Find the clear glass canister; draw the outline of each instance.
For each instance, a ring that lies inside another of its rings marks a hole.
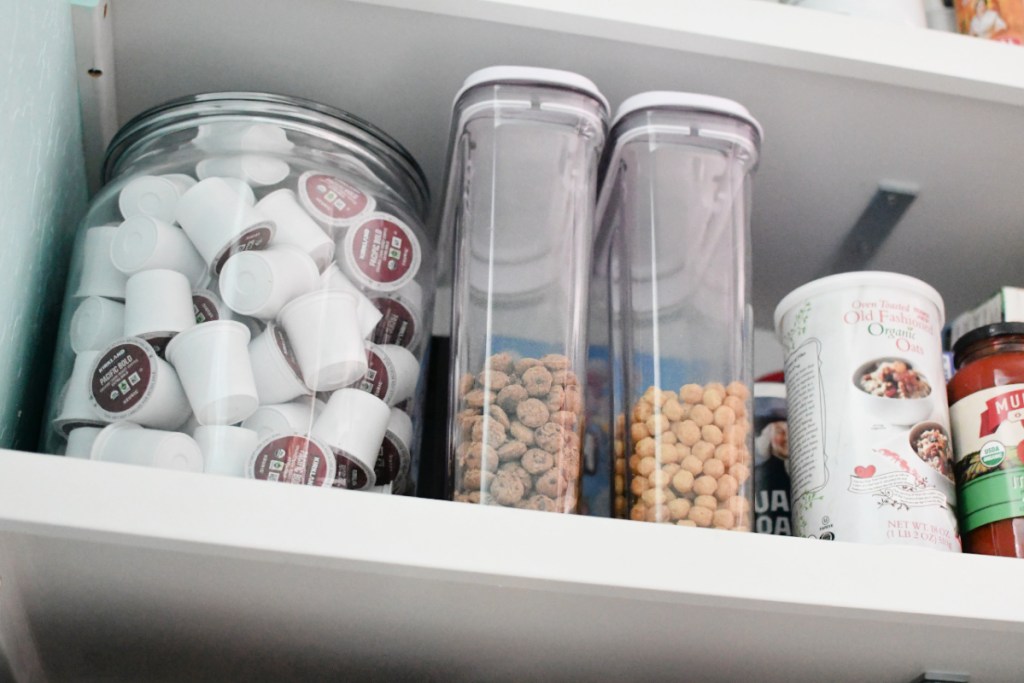
[[[43,451],[70,456],[294,483],[403,493],[412,492],[433,295],[434,255],[422,225],[430,202],[423,173],[405,149],[384,132],[348,113],[304,100],[267,94],[228,92],[186,97],[149,109],[121,128],[106,152],[104,186],[91,203],[75,244],[51,384],[48,423],[41,444]]]
[[[627,99],[617,112],[605,161],[598,210],[599,231],[594,282],[606,285],[613,397],[613,513],[635,520],[748,531],[751,527],[751,404],[752,374],[749,223],[750,181],[757,163],[763,131],[741,104],[711,96],[653,91]]]
[[[607,130],[608,104],[590,81],[573,73],[533,68],[497,67],[471,74],[455,101],[444,221],[454,238],[450,420],[448,438],[450,493],[454,500],[549,511],[574,512],[578,501],[583,406],[582,367],[584,361],[586,300],[592,242],[597,167]]]

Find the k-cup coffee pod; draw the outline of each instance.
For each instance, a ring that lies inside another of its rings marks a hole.
[[[194,145],[207,152],[234,152],[240,150],[248,152],[265,152],[290,153],[295,146],[287,137],[285,130],[273,124],[238,122],[220,122],[213,124],[199,124],[196,137],[192,141]]]
[[[70,346],[77,353],[102,349],[115,340],[124,336],[124,304],[101,297],[87,297],[81,301],[72,316],[70,323]]]
[[[379,344],[394,344],[410,349],[415,349],[419,343],[422,336],[423,324],[422,287],[414,279],[400,289],[388,294],[374,294],[370,301],[382,315],[371,336],[371,340]]]
[[[203,471],[203,456],[197,443],[190,436],[178,432],[144,428],[134,422],[122,421],[107,426],[97,436],[93,445],[91,457],[94,460],[175,470],[197,472]]]
[[[76,355],[71,375],[62,391],[61,408],[53,423],[53,427],[58,434],[66,437],[74,430],[83,427],[103,426],[111,421],[99,413],[90,398],[90,386],[92,368],[100,351],[87,350]]]
[[[298,248],[311,257],[322,273],[332,261],[335,249],[334,241],[309,215],[299,204],[294,192],[289,189],[280,189],[265,196],[257,203],[256,208],[277,224],[275,244],[289,244]]]
[[[247,465],[255,450],[259,440],[256,432],[246,428],[222,425],[199,426],[192,434],[202,453],[205,473],[242,478],[246,476]]]
[[[111,260],[111,244],[117,231],[117,225],[108,225],[87,229],[82,250],[82,269],[79,284],[73,296],[80,297],[97,296],[124,301],[125,291],[127,276],[115,268]]]
[[[221,180],[237,193],[248,206],[254,207],[256,203],[255,193],[251,186],[241,179],[229,177],[222,177]]]
[[[392,407],[412,397],[419,379],[420,366],[415,356],[406,348],[396,345],[381,345],[366,343],[368,367],[367,371],[356,387],[379,398]]]
[[[202,425],[198,421],[195,415],[190,413],[189,417],[184,424],[176,430],[190,435],[194,434],[195,430]]]
[[[323,290],[318,290],[293,300],[282,309],[278,318],[292,345],[299,363],[306,386],[314,391],[331,391],[352,384],[365,374],[368,365],[363,341],[359,331],[356,298],[351,293]]]
[[[261,405],[284,403],[298,397],[312,394],[302,378],[302,370],[286,333],[283,328],[272,321],[264,331],[250,342],[248,350],[253,369],[257,392]]]
[[[276,225],[250,205],[246,199],[221,178],[209,178],[198,183],[181,197],[177,205],[175,215],[178,222],[204,259],[213,274],[218,275],[228,258],[235,253],[266,248],[274,236]]]
[[[261,187],[277,184],[287,178],[290,172],[290,167],[285,161],[269,156],[248,154],[242,155],[215,157],[208,158],[199,162],[196,167],[196,174],[201,180],[218,177],[230,177],[242,180],[251,186]]]
[[[175,336],[167,347],[167,357],[177,372],[194,414],[201,425],[228,425],[240,422],[257,410],[259,401],[247,347],[250,340],[250,330],[240,323],[232,321],[215,321],[196,326]]]
[[[298,197],[302,206],[314,220],[330,229],[344,228],[372,211],[375,207],[375,199],[348,180],[333,175],[312,171],[301,174],[298,183]]]
[[[335,456],[337,470],[335,488],[364,489],[375,485],[375,474],[374,469],[390,417],[390,410],[384,402],[368,393],[355,389],[340,389],[332,394],[323,412],[313,425],[312,435],[330,446]]]
[[[391,493],[392,482],[402,485],[407,479],[411,464],[411,446],[413,435],[413,426],[410,417],[403,411],[396,408],[391,408],[389,420],[383,441],[379,451],[375,466],[376,484],[388,486]]]
[[[144,426],[162,429],[177,429],[192,415],[187,398],[177,375],[171,364],[159,357],[153,347],[143,339],[134,337],[117,341],[99,353],[92,364],[89,380],[91,402],[101,417],[107,421],[128,420]]]
[[[258,336],[264,328],[261,322],[257,319],[239,314],[228,307],[217,291],[219,287],[218,283],[214,282],[208,288],[194,289],[192,293],[193,311],[195,315],[197,324],[218,320],[232,320],[244,324],[250,331],[252,337]]]
[[[347,230],[344,236],[339,239],[337,259],[340,268],[353,283],[379,291],[396,291],[415,278],[421,264],[422,250],[418,239],[411,228],[397,217],[386,213],[372,213],[362,219]]]
[[[185,276],[193,288],[207,281],[208,273],[205,263],[189,239],[181,229],[158,218],[138,214],[125,220],[118,228],[111,245],[111,260],[115,267],[129,277],[143,270],[163,269],[177,271]]]
[[[248,478],[268,481],[319,487],[331,487],[335,480],[336,465],[333,453],[329,447],[317,439],[295,434],[288,435],[279,434],[269,436],[261,441],[247,464],[245,475]]]
[[[220,295],[230,308],[238,313],[266,320],[274,318],[289,301],[318,288],[320,273],[314,261],[303,251],[291,245],[277,245],[266,250],[239,253],[231,257],[224,266],[218,284]]]
[[[261,440],[273,434],[308,434],[317,418],[323,410],[325,405],[323,401],[309,397],[272,405],[263,405],[242,423],[243,427],[255,431]]]
[[[195,326],[190,284],[185,276],[175,271],[159,269],[142,271],[129,278],[126,288],[124,336],[144,338],[161,354],[172,337],[182,331]]]
[[[372,301],[341,272],[336,263],[331,263],[323,273],[321,277],[322,288],[330,290],[348,292],[356,297],[360,332],[363,338],[369,337],[381,320],[382,315]]]
[[[169,174],[156,176],[150,175],[138,176],[127,183],[119,193],[118,205],[124,219],[128,219],[137,216],[146,216],[156,218],[167,223],[174,222],[176,204],[182,195],[196,184],[196,180],[186,174]]]
[[[102,430],[102,427],[79,427],[74,429],[68,434],[67,443],[64,455],[68,457],[83,459],[90,459],[93,445],[97,437]]]

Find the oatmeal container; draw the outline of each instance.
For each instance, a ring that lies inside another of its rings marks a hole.
[[[413,339],[412,309],[417,330],[431,330],[435,240],[423,231],[430,200],[423,172],[404,148],[384,132],[348,113],[305,100],[261,93],[228,92],[197,95],[168,102],[140,114],[118,132],[105,153],[104,182],[84,218],[72,258],[42,451],[82,455],[89,432],[79,432],[67,448],[62,443],[77,428],[126,423],[197,438],[209,473],[330,487],[350,465],[313,434],[313,424],[332,436],[344,425],[370,475],[384,440],[387,405],[380,425],[351,421],[348,415],[321,422],[319,407],[341,390],[376,392],[402,409],[412,423],[402,442],[414,463],[418,455],[426,346]],[[368,347],[379,350],[380,381],[367,383]],[[122,453],[104,460],[147,464],[147,453]],[[350,488],[370,487],[372,477],[348,480]],[[396,316],[396,300],[407,306]]]
[[[945,319],[942,297],[929,285],[906,275],[882,272],[853,272],[822,278],[798,288],[781,300],[774,314],[775,329],[786,353],[785,372],[789,426],[790,467],[794,536],[879,544],[902,544],[956,552],[961,548],[956,517],[948,404],[944,387],[940,333]]]
[[[611,134],[611,151],[605,159],[598,211],[599,231],[593,281],[605,283],[606,306],[610,319],[610,359],[622,381],[613,383],[614,488],[626,499],[626,515],[631,520],[738,531],[751,531],[751,405],[752,363],[751,342],[749,208],[752,175],[757,165],[763,133],[759,124],[742,105],[719,97],[677,92],[648,92],[627,99],[618,110]]]
[[[457,501],[570,513],[576,511],[579,493],[581,440],[583,425],[583,364],[585,357],[585,319],[597,168],[607,129],[608,104],[591,81],[574,73],[524,67],[495,67],[472,73],[456,97],[450,143],[448,180],[442,227],[454,240],[450,412],[448,433],[449,495]]]

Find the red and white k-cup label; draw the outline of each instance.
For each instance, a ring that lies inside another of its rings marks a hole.
[[[372,471],[360,462],[352,457],[345,450],[334,448],[333,452],[335,457],[336,471],[333,487],[357,490],[367,488],[370,484]]]
[[[251,460],[247,473],[249,477],[261,480],[320,487],[329,486],[334,482],[334,456],[329,449],[315,441],[300,435],[277,435],[265,440],[257,449]]]
[[[276,226],[271,221],[251,227],[233,239],[219,251],[212,264],[213,274],[218,276],[229,258],[234,254],[246,251],[262,250],[268,247],[273,237]]]
[[[299,178],[299,197],[301,203],[314,219],[323,224],[334,227],[347,225],[360,216],[373,210],[375,202],[371,196],[353,184],[336,176],[308,171]]]
[[[128,416],[145,398],[153,380],[154,360],[154,350],[145,342],[128,340],[115,345],[98,358],[95,370],[92,375],[90,388],[93,401],[102,414],[112,419]]]
[[[382,317],[373,332],[371,338],[374,343],[381,344],[392,344],[411,349],[416,342],[416,335],[418,331],[418,319],[416,314],[409,305],[398,299],[387,297],[378,297],[370,300],[381,313]]]
[[[344,238],[344,256],[347,266],[346,273],[360,280],[359,284],[384,291],[392,291],[400,288],[414,278],[419,269],[422,256],[421,247],[417,238],[409,226],[396,217],[385,213],[375,213],[349,229]]]

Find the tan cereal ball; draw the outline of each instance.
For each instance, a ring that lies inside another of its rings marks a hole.
[[[671,481],[672,487],[681,494],[689,493],[693,487],[695,479],[693,473],[685,469],[680,469],[673,477]]]
[[[725,474],[719,479],[715,495],[719,500],[724,502],[736,495],[739,489],[739,485],[735,478],[729,474]]]
[[[662,443],[660,450],[660,461],[664,464],[678,463],[681,459],[680,452],[674,444],[666,443]]]
[[[723,405],[715,409],[713,415],[713,424],[721,429],[729,426],[735,423],[736,419],[736,415],[732,408]]]
[[[693,455],[688,455],[681,463],[682,470],[688,472],[695,477],[703,473],[703,461]]]
[[[630,482],[630,491],[633,496],[639,499],[648,487],[648,483],[646,478],[641,476],[632,476]]]
[[[713,421],[713,413],[711,409],[702,404],[694,405],[690,411],[689,418],[691,420],[699,427],[703,427],[712,423]]]
[[[717,426],[713,424],[709,424],[702,427],[701,431],[702,439],[715,447],[723,442],[723,435],[721,429]]]
[[[688,513],[688,519],[694,522],[699,527],[710,527],[713,517],[713,513],[709,508],[698,506],[693,506]]]
[[[616,460],[616,466],[624,456],[625,450],[625,446],[624,442],[620,439],[616,439],[613,445],[614,453]]]
[[[631,425],[630,433],[633,443],[637,443],[650,435],[644,423],[635,423]]]
[[[647,511],[646,506],[640,505],[636,505],[631,508],[630,513],[630,519],[634,521],[646,521],[646,513]]]
[[[636,443],[635,449],[635,453],[639,455],[643,458],[654,456],[657,450],[657,445],[653,437],[647,436]]]
[[[737,463],[729,468],[729,473],[736,479],[737,483],[741,485],[749,479],[750,475],[750,468],[746,465],[741,463]]]
[[[679,392],[680,399],[686,403],[691,404],[696,404],[702,401],[704,389],[701,385],[692,383],[682,386]]]
[[[687,516],[692,506],[691,502],[684,498],[678,498],[668,503],[668,508],[672,519],[677,520],[685,519]]]
[[[633,421],[639,423],[645,423],[650,417],[654,415],[654,410],[652,405],[648,401],[641,400],[635,405],[632,413]]]
[[[663,488],[668,486],[672,478],[673,477],[661,469],[656,469],[648,475],[648,480],[652,487]]]
[[[750,502],[746,497],[737,495],[728,499],[725,503],[724,508],[729,510],[738,518],[742,518],[750,512]]]
[[[727,443],[723,443],[715,448],[714,457],[722,462],[727,468],[735,463],[737,458],[737,452],[734,445]]]
[[[739,418],[745,417],[747,413],[747,409],[745,401],[737,396],[727,395],[723,402],[723,406],[731,409],[736,417]]]
[[[724,391],[719,391],[713,388],[706,388],[703,395],[702,403],[711,410],[713,411],[722,405],[725,395]]]
[[[693,487],[693,491],[699,495],[710,495],[714,493],[717,488],[717,482],[714,477],[704,475],[696,478]]]
[[[673,426],[673,431],[676,435],[679,443],[691,447],[700,440],[701,434],[700,426],[695,423],[692,419],[688,419],[683,422],[677,423]]]
[[[662,414],[671,421],[678,421],[683,419],[687,413],[682,404],[675,398],[671,398],[662,406]]]
[[[646,420],[645,425],[651,435],[658,435],[669,429],[671,425],[669,419],[665,416],[661,414],[655,414]]]
[[[746,401],[750,396],[750,391],[748,387],[745,383],[738,381],[732,381],[727,388],[727,392],[730,396],[734,396],[744,401]]]
[[[703,462],[703,473],[716,478],[717,479],[723,476],[725,473],[726,468],[723,462],[715,458],[709,458]]]
[[[714,456],[715,446],[705,441],[698,441],[691,449],[691,454],[702,462]]]
[[[614,462],[614,470],[615,474],[620,475],[625,475],[625,460],[621,457],[617,457]]]
[[[625,480],[623,474],[615,474],[613,480],[613,489],[616,495],[623,495],[625,492]]]
[[[646,517],[646,521],[658,523],[662,523],[669,522],[671,517],[669,510],[667,506],[659,505],[660,506],[648,508]]]
[[[675,476],[675,475],[681,468],[679,464],[675,463],[669,463],[663,465],[661,469],[670,479]]]
[[[729,509],[719,509],[714,512],[712,521],[713,527],[720,529],[732,529],[735,525],[735,516]]]
[[[684,520],[680,520],[675,523],[679,526],[690,527],[696,527],[697,523],[689,519]]]
[[[647,456],[641,458],[637,471],[644,476],[648,476],[657,469],[657,460],[652,456]]]
[[[657,488],[650,488],[643,493],[641,497],[642,502],[648,506],[662,505],[666,505],[668,501],[667,501],[664,490]]]
[[[718,501],[713,495],[697,495],[693,502],[693,505],[703,507],[713,511],[718,508]]]

